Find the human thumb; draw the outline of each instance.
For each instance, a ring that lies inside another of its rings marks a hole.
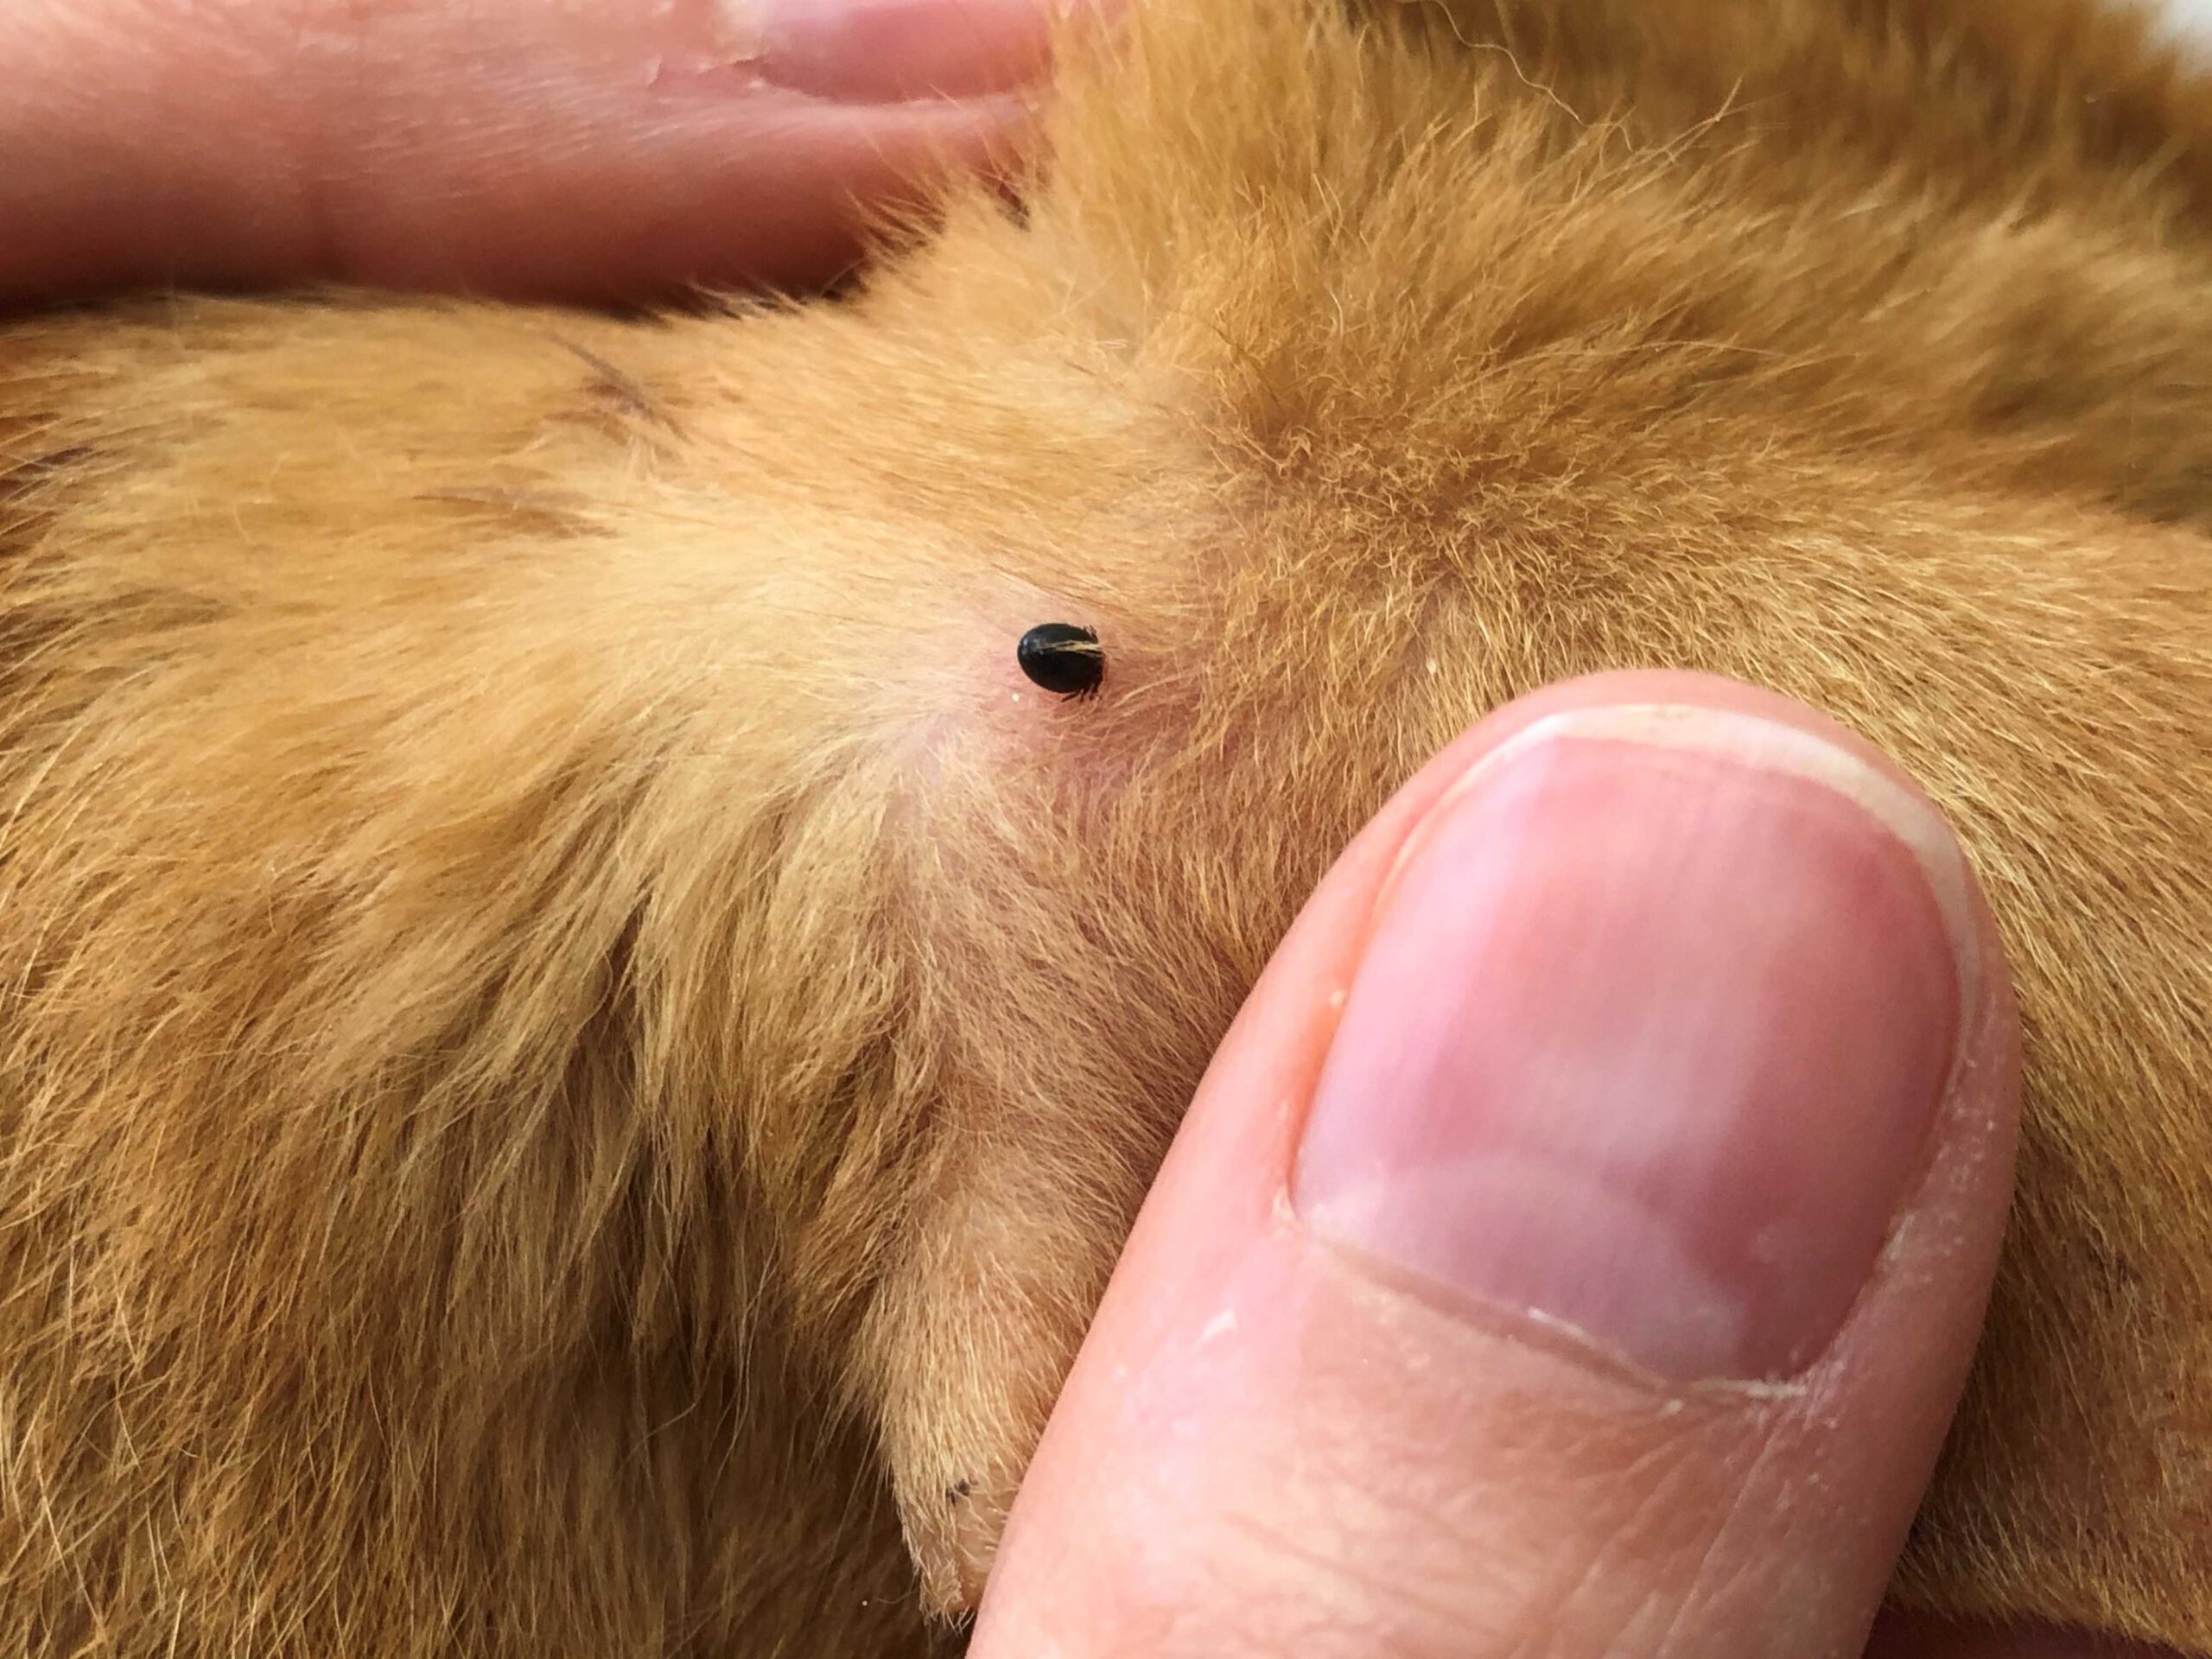
[[[1775,696],[1695,676],[1636,674],[1565,684],[1499,712],[1437,759],[1369,826],[1318,889],[1218,1054],[1142,1216],[1018,1500],[971,1650],[976,1659],[1546,1656],[1554,1659],[1857,1656],[1961,1388],[1996,1258],[2011,1179],[2018,1044],[2005,967],[1979,890],[1942,818],[1895,767],[1833,722]]]

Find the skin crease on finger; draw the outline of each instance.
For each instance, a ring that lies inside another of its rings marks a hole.
[[[1112,54],[1073,64],[1022,213],[976,191],[849,304],[638,321],[447,302],[164,302],[21,321],[0,334],[0,789],[9,804],[0,878],[0,1349],[7,1500],[41,1517],[0,1568],[0,1611],[57,1650],[612,1656],[939,1653],[982,1585],[1008,1504],[1131,1219],[1216,1043],[1331,857],[1427,761],[1489,709],[1571,674],[1668,664],[1755,681],[1824,709],[1894,755],[1956,824],[2006,937],[2026,1025],[2019,1195],[1978,1363],[1894,1588],[1916,1610],[2067,1622],[2212,1649],[2208,1374],[2212,729],[2212,96],[2109,16],[2064,0],[1584,0],[1414,10],[1160,2]],[[616,143],[573,192],[514,193],[549,236],[622,238],[660,222]],[[1108,665],[1096,696],[1063,702],[1020,676],[1014,641],[1052,620],[1096,630]],[[196,189],[225,165],[175,120],[175,177]],[[161,198],[249,236],[231,194]],[[382,257],[423,222],[345,218]],[[123,115],[184,108],[151,67]],[[653,133],[728,137],[705,100]],[[480,213],[469,174],[427,210]]]

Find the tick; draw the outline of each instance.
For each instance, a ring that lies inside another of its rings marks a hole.
[[[1064,697],[1083,696],[1095,691],[1103,681],[1105,667],[1103,650],[1093,629],[1062,623],[1046,623],[1032,628],[1020,637],[1016,648],[1016,662],[1026,677],[1039,686]]]

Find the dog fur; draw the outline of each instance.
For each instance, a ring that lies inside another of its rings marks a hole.
[[[1023,206],[948,184],[943,219],[846,301],[635,319],[364,296],[143,302],[16,321],[0,348],[0,1626],[35,1654],[829,1658],[950,1650],[1013,1490],[1136,1204],[1211,1049],[1313,880],[1394,785],[1483,710],[1561,675],[1641,664],[1717,670],[1798,695],[1868,733],[1923,779],[1966,838],[2014,951],[2028,1031],[2028,1101],[2015,1224],[1969,1395],[1896,1588],[1914,1606],[2056,1618],[2212,1649],[2212,94],[2132,16],[2069,0],[1464,0],[1421,6],[1155,0],[1108,47],[1071,59]],[[1048,619],[1096,626],[1109,662],[1100,696],[1060,705],[1014,673],[1013,640]]]

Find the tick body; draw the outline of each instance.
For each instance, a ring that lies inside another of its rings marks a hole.
[[[1105,666],[1103,651],[1094,630],[1069,624],[1047,622],[1032,628],[1020,637],[1016,648],[1017,664],[1026,677],[1037,685],[1064,697],[1081,697],[1096,690],[1103,679]]]

